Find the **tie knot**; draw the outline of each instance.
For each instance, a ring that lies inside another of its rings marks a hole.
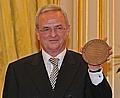
[[[59,59],[57,58],[50,58],[49,61],[54,65],[52,66],[57,66],[58,64]]]

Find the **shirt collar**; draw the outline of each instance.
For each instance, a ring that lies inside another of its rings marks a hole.
[[[49,59],[53,56],[51,56],[46,52],[44,52],[46,51],[42,49],[42,54],[44,61],[49,61]],[[62,62],[67,50],[66,51],[66,47],[62,52],[55,57],[56,59],[57,57],[60,61],[61,62]]]

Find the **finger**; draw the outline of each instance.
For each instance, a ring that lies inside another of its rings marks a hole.
[[[113,47],[109,46],[109,55],[112,55],[113,53],[112,48]]]
[[[107,37],[104,37],[103,40],[106,41],[107,41]]]
[[[80,51],[82,54],[83,47],[82,48],[81,46]]]
[[[109,50],[112,50],[112,46],[109,46]]]
[[[102,65],[94,65],[88,64],[89,70],[95,71],[102,68]]]
[[[113,53],[113,51],[111,49],[109,52],[109,55],[112,55]]]
[[[110,61],[110,57],[109,59],[108,57],[106,61]]]

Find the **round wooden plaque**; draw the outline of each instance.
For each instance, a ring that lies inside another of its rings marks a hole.
[[[109,48],[108,44],[104,41],[99,39],[93,39],[95,40],[91,40],[85,44],[82,50],[82,55],[85,61],[89,64],[94,65],[98,65],[104,63],[107,59],[109,55]]]

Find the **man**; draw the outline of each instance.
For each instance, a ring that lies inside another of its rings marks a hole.
[[[3,98],[112,98],[112,94],[111,89],[109,85],[102,72],[101,65],[97,65],[95,66],[87,64],[83,59],[80,53],[78,53],[68,50],[66,46],[68,37],[69,36],[70,26],[67,17],[66,13],[59,7],[54,5],[48,5],[39,10],[36,17],[36,30],[37,38],[40,42],[41,48],[40,52],[27,57],[21,59],[10,64],[9,63],[8,69],[6,73],[6,77],[5,82],[3,93]]]

